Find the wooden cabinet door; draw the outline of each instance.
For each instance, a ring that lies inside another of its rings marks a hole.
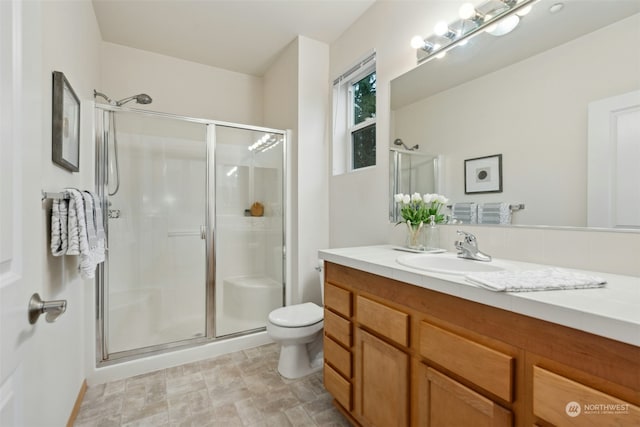
[[[359,422],[364,426],[375,426],[384,427],[395,426],[399,427],[409,425],[409,355],[357,327],[355,336],[356,342],[355,356],[356,360],[356,388],[355,392],[356,402],[356,414]]]
[[[417,425],[428,427],[458,427],[463,426],[486,427],[507,427],[513,424],[511,412],[492,401],[437,371],[423,364],[419,364],[419,388],[416,403],[419,407]]]

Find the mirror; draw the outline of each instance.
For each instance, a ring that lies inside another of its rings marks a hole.
[[[588,223],[588,110],[592,103],[640,89],[640,1],[565,1],[560,13],[550,13],[549,9],[559,1],[540,0],[513,32],[501,37],[480,34],[463,47],[455,47],[442,59],[427,62],[391,81],[391,142],[400,137],[409,146],[420,144],[420,151],[441,154],[444,173],[440,191],[453,202],[466,203],[502,202],[525,205],[525,209],[513,213],[512,224],[586,227]],[[465,194],[465,160],[501,155],[503,188],[501,192]]]
[[[390,173],[389,180],[390,184],[389,191],[389,218],[391,222],[395,223],[399,222],[401,218],[399,205],[395,203],[394,195],[400,193],[407,194],[420,193],[418,194],[435,193],[440,193],[440,186],[442,170],[439,165],[441,161],[440,157],[422,152],[416,151],[418,147],[408,150],[393,148],[389,150]]]

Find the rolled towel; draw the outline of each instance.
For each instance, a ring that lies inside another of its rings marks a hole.
[[[558,268],[545,268],[534,270],[485,272],[469,274],[465,276],[466,280],[472,283],[494,291],[517,292],[552,290],[560,290],[594,288],[603,287],[606,283],[605,279],[587,274],[570,271]]]

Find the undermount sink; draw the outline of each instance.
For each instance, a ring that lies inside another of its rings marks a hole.
[[[447,253],[443,254],[415,254],[400,256],[395,261],[403,266],[439,273],[458,275],[463,275],[481,272],[489,272],[505,270],[507,265],[497,261],[485,262],[459,258],[454,254]]]

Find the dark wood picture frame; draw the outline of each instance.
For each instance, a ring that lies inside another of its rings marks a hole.
[[[52,102],[52,162],[71,172],[78,172],[80,155],[79,151],[80,129],[80,101],[63,73],[55,70],[52,75],[53,79]]]
[[[487,156],[464,160],[464,172],[465,194],[490,193],[503,192],[502,167],[502,154]]]

